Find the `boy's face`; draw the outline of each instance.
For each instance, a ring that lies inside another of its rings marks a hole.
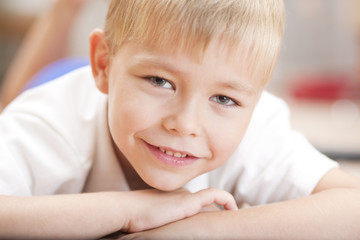
[[[173,47],[163,46],[156,48],[151,48],[133,43],[126,43],[112,59],[106,79],[108,97],[109,125],[112,136],[116,145],[141,178],[149,185],[160,190],[173,190],[181,187],[190,180],[195,177],[218,167],[230,157],[242,139],[263,86],[257,81],[248,79],[245,65],[237,58],[231,57],[219,46],[220,42],[212,41],[208,47],[201,62],[183,52],[173,54]]]

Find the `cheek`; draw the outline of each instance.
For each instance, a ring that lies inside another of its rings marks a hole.
[[[147,127],[150,123],[149,115],[152,110],[140,99],[129,91],[125,92],[119,92],[115,95],[109,94],[108,107],[108,111],[110,131],[117,145],[120,147],[119,145],[129,144],[129,141],[132,141],[133,137],[137,132],[141,131]]]
[[[232,121],[222,125],[222,127],[213,127],[212,133],[212,137],[210,139],[210,145],[212,149],[214,161],[211,165],[211,169],[218,167],[227,161],[231,156],[239,145],[244,135],[246,130],[249,123],[249,117],[244,117],[236,121]]]

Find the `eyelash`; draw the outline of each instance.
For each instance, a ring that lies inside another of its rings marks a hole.
[[[169,81],[162,77],[156,76],[149,76],[144,78],[150,82],[150,83],[156,87],[160,88],[169,89],[170,89],[169,87],[160,86],[160,85],[154,82],[157,80],[162,80],[166,83],[165,84],[167,83],[171,85],[171,90],[172,89],[175,90],[175,88],[173,84]]]
[[[158,76],[146,76],[148,77],[143,77],[147,80],[154,86],[158,88],[170,89],[169,87],[164,87],[159,85],[154,82],[157,80],[162,80],[166,83],[170,84],[172,89],[175,90],[175,86],[169,81],[162,77]],[[239,102],[231,98],[224,95],[216,95],[210,98],[211,99],[212,99],[220,97],[225,98],[230,101],[234,103],[230,105],[223,104],[218,102],[219,101],[213,100],[213,101],[218,104],[222,106],[227,108],[240,107],[241,105]]]
[[[231,98],[224,95],[216,95],[212,97],[209,99],[214,99],[213,101],[221,105],[222,106],[228,108],[239,107],[242,105],[239,102]],[[228,105],[220,103],[221,102],[216,101],[216,98],[220,98],[218,97],[226,98],[227,100],[232,102],[232,104]]]

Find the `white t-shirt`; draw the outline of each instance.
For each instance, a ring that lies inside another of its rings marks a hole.
[[[96,88],[89,66],[75,71],[51,82],[25,92],[9,105],[0,115],[0,194],[27,196],[100,191],[126,191],[130,190],[115,154],[107,123],[107,97]],[[191,180],[185,187],[193,191],[211,187],[223,189],[233,194],[238,203],[245,202],[254,205],[302,197],[310,194],[322,176],[330,169],[339,165],[318,152],[299,134],[290,129],[289,114],[286,103],[271,94],[264,92],[256,108],[248,129],[241,143],[231,158],[221,167]]]

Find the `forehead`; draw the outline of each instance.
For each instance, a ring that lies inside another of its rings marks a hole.
[[[246,51],[240,48],[232,46],[229,46],[219,39],[214,39],[205,46],[201,44],[193,45],[186,45],[179,46],[182,44],[172,41],[158,43],[148,42],[126,41],[117,52],[124,53],[124,49],[135,62],[147,62],[155,64],[163,62],[163,65],[166,65],[166,62],[171,63],[176,61],[184,63],[186,59],[196,65],[207,64],[213,65],[226,63],[230,67],[241,69],[243,72],[247,72],[247,60],[244,56]],[[126,49],[131,49],[130,51],[126,51]]]
[[[135,41],[142,44],[161,46],[172,44],[174,51],[186,52],[199,60],[203,60],[202,56],[210,43],[214,39],[221,38],[225,44],[219,47],[220,51],[239,52],[232,50],[241,46],[242,52],[241,59],[245,59],[250,73],[256,78],[261,78],[264,85],[269,80],[276,62],[282,37],[284,15],[282,0],[208,0],[204,1],[174,0],[157,0],[147,1],[125,0],[113,0],[106,21],[105,30],[112,54],[116,53],[119,48],[128,41]]]
[[[130,38],[122,43],[117,50],[128,43],[134,43],[152,53],[165,53],[174,57],[176,56],[185,55],[197,63],[201,63],[205,60],[227,61],[229,65],[236,67],[244,71],[246,70],[249,78],[260,87],[265,87],[268,78],[261,69],[265,69],[269,66],[264,65],[269,63],[263,58],[259,57],[259,53],[258,49],[254,51],[254,43],[253,39],[246,37],[240,39],[232,35],[220,34],[215,34],[211,36],[194,35],[187,37],[183,35],[179,35],[181,31],[175,27],[170,34],[158,33],[158,38],[149,38],[145,37],[140,39],[137,37]]]
[[[184,57],[192,60],[193,63],[198,64],[206,64],[215,68],[220,68],[220,65],[224,67],[222,72],[223,76],[227,74],[226,69],[240,74],[248,79],[254,86],[263,88],[265,86],[264,77],[261,71],[256,71],[256,67],[261,65],[260,60],[256,61],[256,56],[252,54],[251,43],[241,42],[241,43],[234,41],[236,40],[222,37],[215,37],[206,42],[200,42],[184,44],[178,43],[171,41],[164,43],[163,41],[162,45],[157,44],[151,45],[144,45],[146,50],[155,54],[161,54],[166,55],[170,58],[177,58]]]
[[[201,77],[206,77],[208,81],[220,83],[229,88],[245,90],[252,94],[258,93],[263,86],[259,80],[252,77],[248,70],[248,64],[247,59],[243,57],[242,49],[233,50],[237,48],[225,48],[220,41],[211,41],[204,51],[198,48],[182,50],[170,43],[162,46],[141,44],[132,42],[128,42],[124,44],[118,53],[122,60],[126,59],[126,65],[130,68],[137,68],[152,69],[156,72],[164,72],[179,76],[192,78],[194,74]],[[123,65],[123,62],[118,63]]]

